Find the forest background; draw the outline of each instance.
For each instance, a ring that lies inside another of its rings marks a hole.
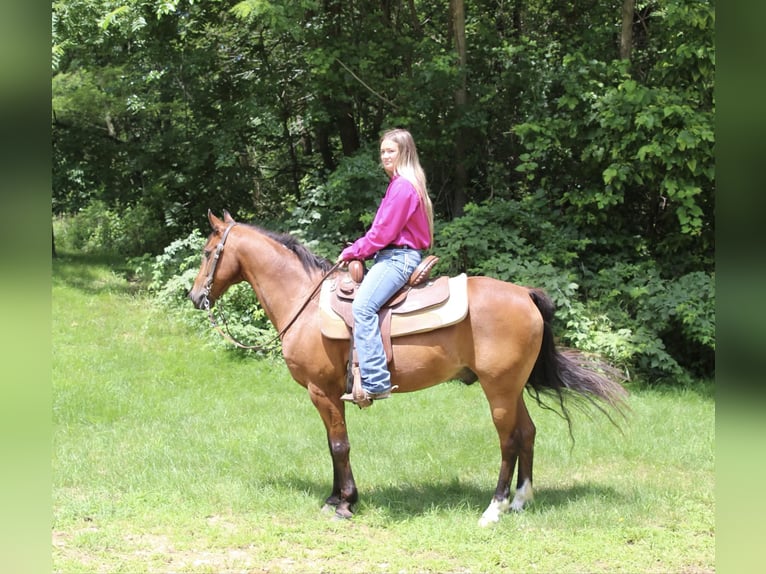
[[[552,2],[547,0],[475,1],[244,1],[64,0],[53,3],[52,101],[54,249],[117,254],[130,260],[135,270],[151,274],[153,287],[163,299],[181,304],[184,287],[197,269],[206,211],[229,209],[237,219],[295,234],[318,254],[334,259],[343,244],[364,232],[386,185],[377,158],[378,135],[387,127],[404,126],[415,136],[435,206],[437,229],[434,253],[441,257],[438,272],[481,274],[547,289],[557,304],[562,343],[603,354],[629,374],[645,381],[684,385],[715,376],[715,321],[714,2],[689,0]],[[254,302],[235,292],[232,298],[245,335],[259,336],[269,328]]]

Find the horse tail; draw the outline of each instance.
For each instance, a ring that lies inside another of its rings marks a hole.
[[[542,401],[541,394],[550,395],[556,398],[559,409],[551,409],[559,413],[568,423],[570,435],[573,439],[571,419],[564,400],[590,415],[589,405],[604,413],[615,426],[619,427],[612,415],[615,414],[624,419],[627,408],[626,400],[629,392],[617,381],[624,379],[619,371],[607,363],[604,359],[573,349],[558,349],[555,343],[552,326],[552,322],[555,314],[555,305],[548,295],[540,289],[529,289],[529,294],[540,312],[544,323],[543,339],[539,354],[526,386],[527,390],[543,408],[551,408]]]

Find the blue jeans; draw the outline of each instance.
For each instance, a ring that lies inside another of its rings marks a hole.
[[[355,296],[352,308],[354,323],[353,333],[355,346],[358,356],[363,390],[372,393],[379,393],[391,389],[390,375],[383,346],[377,312],[406,282],[421,260],[421,254],[416,249],[383,249],[374,256],[374,263],[365,276]]]

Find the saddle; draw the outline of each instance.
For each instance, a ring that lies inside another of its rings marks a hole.
[[[464,274],[453,279],[444,275],[432,280],[429,273],[438,260],[437,256],[427,256],[414,271],[407,282],[379,311],[380,328],[387,361],[391,360],[393,354],[392,337],[431,330],[454,323],[464,318],[467,312],[467,300]],[[323,334],[331,338],[350,338],[353,325],[352,304],[365,271],[362,261],[351,261],[347,273],[342,273],[333,280],[328,280],[323,287],[320,299],[320,322]]]

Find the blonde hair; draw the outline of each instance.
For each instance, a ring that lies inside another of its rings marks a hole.
[[[394,173],[408,180],[416,189],[427,216],[431,246],[433,246],[434,237],[433,208],[427,189],[426,175],[420,163],[415,143],[411,133],[404,129],[399,128],[386,131],[379,141],[390,140],[397,144],[398,150],[397,162],[394,168]]]

